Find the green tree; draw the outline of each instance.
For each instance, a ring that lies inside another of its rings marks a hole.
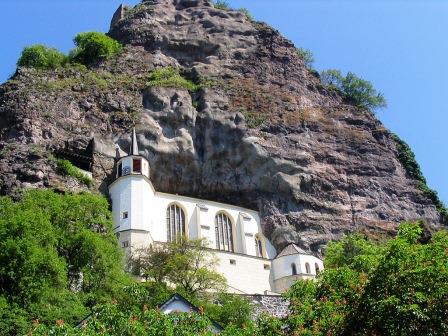
[[[66,56],[60,52],[56,49],[47,47],[47,46],[41,44],[37,44],[24,48],[18,61],[17,65],[21,67],[31,67],[39,69],[54,69],[58,67],[63,66],[66,62]]]
[[[311,50],[306,49],[302,48],[297,48],[296,50],[298,55],[303,61],[305,65],[308,69],[311,69],[313,66],[314,60],[314,56]]]
[[[189,240],[184,237],[180,237],[175,241],[164,244],[154,245],[148,248],[137,249],[130,259],[130,266],[136,274],[143,275],[148,280],[160,283],[164,283],[168,286],[173,285],[176,290],[189,297],[206,296],[210,291],[219,292],[224,290],[226,286],[225,278],[215,270],[218,260],[213,254],[211,250],[207,249],[207,244],[203,239]]]
[[[357,105],[361,107],[371,108],[373,109],[386,107],[387,103],[382,93],[377,92],[370,82],[357,76],[353,72],[348,72],[346,76],[343,76],[339,70],[332,69],[321,72],[320,76],[323,83],[331,87],[333,87],[341,91],[347,99],[351,100]]]
[[[85,32],[77,35],[74,39],[74,41],[76,48],[70,52],[70,56],[71,60],[85,65],[93,65],[110,58],[118,54],[122,51],[122,45],[117,41],[103,33],[97,32]]]
[[[51,191],[36,191],[25,192],[22,199],[16,203],[7,197],[0,197],[0,322],[0,332],[9,335],[26,333],[33,319],[50,323],[60,319],[74,324],[86,315],[91,307],[98,303],[110,300],[122,286],[118,283],[129,281],[122,269],[122,255],[112,230],[112,222],[108,203],[105,198],[88,194],[57,194]]]
[[[297,281],[286,295],[291,301],[292,313],[287,322],[289,330],[297,335],[443,335],[448,333],[448,234],[445,230],[436,233],[428,243],[421,243],[423,231],[419,223],[403,223],[399,228],[397,237],[386,242],[375,243],[370,242],[358,235],[350,236],[331,244],[326,252],[326,268],[321,274],[316,282]]]
[[[213,300],[213,304],[206,305],[206,310],[211,318],[224,326],[228,326],[233,325],[239,328],[249,328],[253,322],[252,317],[254,308],[251,302],[247,299],[239,295],[224,293],[219,293]]]

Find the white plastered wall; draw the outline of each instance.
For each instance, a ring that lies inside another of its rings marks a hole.
[[[255,235],[257,234],[262,237],[264,243],[265,257],[271,259],[275,257],[276,253],[275,249],[269,241],[263,237],[258,212],[240,207],[182,196],[156,192],[154,197],[151,201],[155,205],[150,207],[157,210],[151,213],[151,233],[154,241],[167,242],[166,210],[169,205],[174,203],[181,207],[184,211],[186,219],[186,225],[188,228],[188,235],[190,239],[197,238],[205,238],[208,242],[210,248],[215,248],[216,244],[215,239],[215,216],[219,213],[223,212],[229,217],[232,223],[233,230],[234,252],[256,256],[255,243]]]
[[[288,276],[292,275],[292,264],[296,264],[297,275],[310,275],[315,276],[316,272],[315,264],[317,264],[320,270],[324,269],[323,268],[323,262],[319,259],[311,255],[301,254],[294,254],[290,255],[284,256],[274,259],[272,263],[273,275],[275,280]],[[306,271],[306,263],[310,264],[310,273],[308,274]]]
[[[128,175],[118,179],[110,186],[109,190],[112,202],[112,213],[114,225],[114,231],[120,234],[119,242],[122,247],[136,248],[146,246],[153,242],[151,235],[151,220],[152,214],[156,211],[151,205],[155,202],[150,201],[154,198],[154,190],[149,180],[141,175]],[[127,218],[123,218],[124,212],[127,212]],[[129,246],[123,246],[124,243]]]
[[[229,286],[227,291],[240,294],[262,294],[266,291],[272,292],[274,287],[273,280],[271,276],[271,260],[267,259],[232,253],[226,253],[221,251],[217,251],[216,254],[219,260],[218,270],[227,280]]]

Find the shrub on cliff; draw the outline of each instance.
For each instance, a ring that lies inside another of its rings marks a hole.
[[[57,161],[57,166],[59,173],[66,176],[70,176],[75,178],[90,188],[93,184],[93,179],[87,175],[69,161],[67,160],[60,159],[58,160]]]
[[[298,55],[303,61],[304,62],[306,67],[310,69],[312,68],[314,61],[314,57],[312,51],[302,48],[297,48],[296,50]]]
[[[448,223],[448,210],[440,199],[436,191],[432,190],[427,184],[427,182],[415,157],[415,155],[409,145],[396,134],[391,134],[391,137],[394,142],[398,153],[398,158],[400,162],[410,177],[419,181],[419,188],[434,204],[441,215],[443,223]]]
[[[375,109],[376,108],[383,108],[387,106],[387,103],[382,93],[377,92],[376,90],[370,82],[357,76],[353,72],[348,72],[346,76],[343,76],[339,70],[332,69],[321,72],[321,79],[323,83],[329,86],[340,90],[347,99],[355,103],[357,106]]]
[[[185,89],[191,92],[197,91],[200,87],[200,86],[182,76],[177,68],[169,66],[165,67],[156,69],[150,73],[149,78],[147,85],[151,87],[170,87],[180,89]]]
[[[18,61],[16,65],[23,67],[31,67],[41,69],[54,69],[58,67],[63,66],[66,62],[66,56],[62,53],[57,50],[58,49],[51,48],[41,44],[37,44],[24,48]]]
[[[214,5],[215,8],[223,10],[230,10],[231,8],[228,2],[223,0],[216,0],[213,5]]]
[[[85,32],[77,35],[74,39],[74,41],[76,48],[70,52],[70,56],[71,60],[86,65],[92,65],[104,60],[108,59],[118,54],[122,51],[122,46],[119,42],[100,32]]]

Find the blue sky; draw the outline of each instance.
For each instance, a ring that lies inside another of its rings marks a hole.
[[[233,8],[247,7],[255,18],[269,23],[298,46],[312,50],[316,58],[315,66],[317,70],[332,68],[353,72],[371,81],[378,90],[384,93],[388,101],[388,108],[377,112],[378,118],[390,129],[410,144],[431,187],[437,190],[442,200],[448,205],[448,157],[447,153],[448,93],[448,1],[441,0],[228,0]],[[0,37],[0,82],[4,81],[15,71],[15,63],[23,47],[35,43],[43,43],[66,52],[73,47],[72,39],[78,32],[95,30],[107,32],[112,14],[122,1],[110,0],[42,0],[38,1],[22,0],[2,0],[2,33]],[[126,3],[133,5],[139,1],[133,0]]]

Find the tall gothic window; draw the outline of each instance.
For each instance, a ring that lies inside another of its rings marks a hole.
[[[215,218],[215,225],[216,245],[216,249],[227,251],[234,252],[233,241],[232,225],[228,216],[223,213],[218,213]]]
[[[175,204],[168,205],[166,212],[167,234],[167,241],[179,241],[180,238],[185,235],[186,231],[185,230],[185,214],[181,207]]]
[[[315,264],[315,269],[316,275],[318,275],[320,271],[319,265],[316,263]]]
[[[263,257],[263,251],[261,239],[257,236],[255,236],[255,244],[256,256],[259,257]]]

